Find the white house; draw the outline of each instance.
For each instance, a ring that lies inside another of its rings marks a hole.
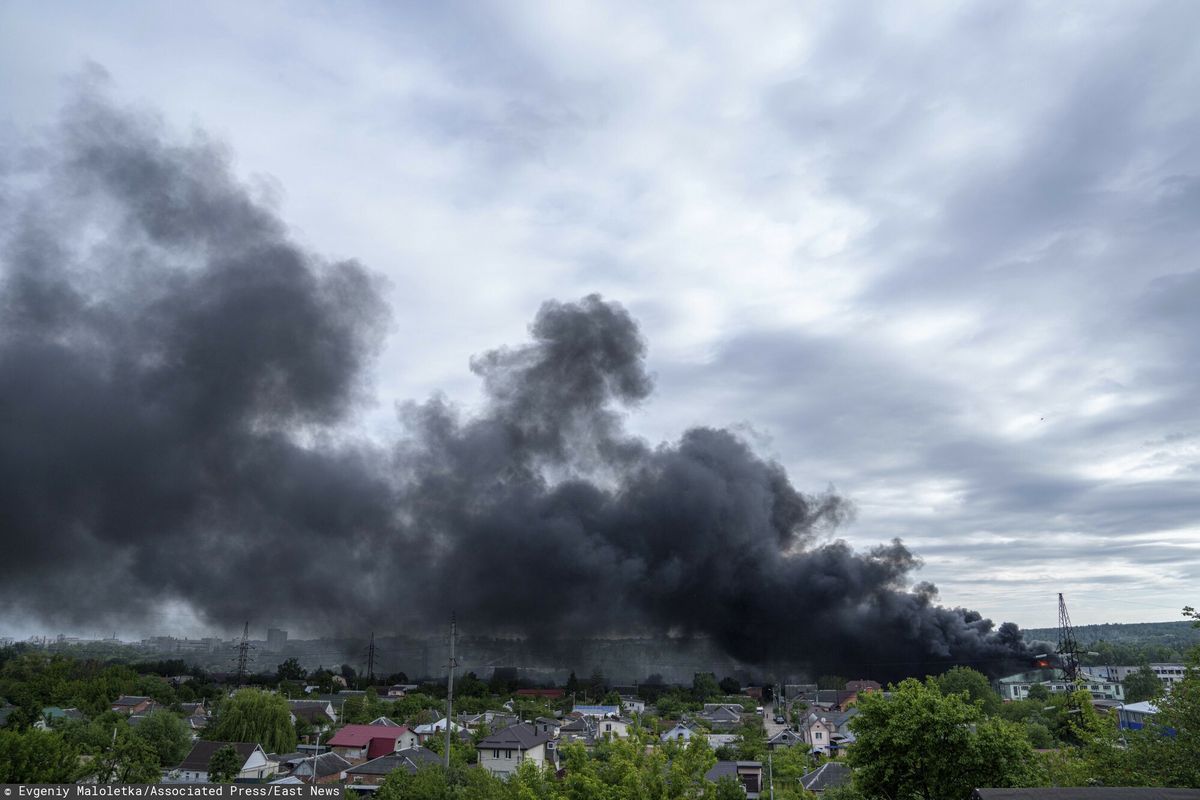
[[[679,722],[671,729],[661,734],[660,739],[664,742],[671,740],[684,741],[689,741],[692,737],[700,734],[683,722]]]
[[[530,761],[542,768],[549,761],[548,744],[552,743],[551,737],[544,733],[539,733],[533,725],[522,723],[498,731],[479,741],[476,746],[480,767],[499,777],[507,777],[515,773],[522,763]]]
[[[277,764],[269,759],[260,745],[248,743],[236,743],[205,741],[197,741],[179,766],[164,772],[163,783],[209,783],[208,769],[213,755],[223,747],[230,746],[234,748],[242,762],[241,768],[234,779],[261,779],[276,774]]]
[[[447,719],[444,717],[434,722],[420,725],[413,728],[414,732],[421,742],[425,742],[430,738],[439,734],[445,734],[447,726]],[[449,724],[453,732],[457,734],[464,730],[463,726],[456,722],[451,721]]]
[[[595,721],[595,735],[597,739],[604,738],[620,739],[628,738],[629,734],[628,730],[632,720],[615,718],[606,718]]]
[[[620,698],[621,707],[624,713],[633,714],[641,714],[645,712],[646,705],[644,700],[636,696],[628,695],[622,695]]]
[[[816,752],[835,757],[838,751],[854,741],[854,737],[849,728],[849,722],[858,713],[856,708],[852,708],[845,712],[836,712],[810,713],[801,723],[799,731],[803,742],[809,746],[811,752]]]

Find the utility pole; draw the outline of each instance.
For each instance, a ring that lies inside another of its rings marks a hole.
[[[368,650],[368,663],[367,670],[369,683],[367,685],[374,685],[374,671],[375,649],[374,633],[372,631],[370,635],[370,642]]]
[[[457,664],[455,656],[456,622],[455,616],[452,611],[449,646],[448,675],[446,718],[445,759],[445,765],[448,771],[450,766],[451,750],[453,703],[453,693],[454,675]]]
[[[237,672],[238,686],[244,685],[249,651],[250,647],[248,639],[248,621],[245,622],[243,636],[238,648]]]

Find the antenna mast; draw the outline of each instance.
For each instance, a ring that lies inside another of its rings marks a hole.
[[[369,682],[368,685],[374,685],[374,672],[375,648],[374,634],[372,630],[370,637],[370,642],[368,650],[368,662],[367,669]]]
[[[1074,682],[1079,678],[1079,647],[1073,629],[1063,594],[1058,593],[1058,645],[1056,651],[1060,656],[1061,664],[1068,680]]]
[[[452,611],[449,645],[448,676],[446,719],[445,764],[447,771],[450,767],[453,705],[453,694],[454,674],[457,663],[455,656],[456,618]]]

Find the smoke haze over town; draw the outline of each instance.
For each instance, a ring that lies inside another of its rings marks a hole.
[[[1118,41],[1103,40],[1122,9],[1087,9],[1073,29],[1026,7],[951,15],[945,25],[977,34],[972,52],[926,52],[912,24],[857,27],[850,9],[768,25],[703,12],[683,31],[649,15],[631,38],[616,18],[496,16],[486,8],[404,11],[405,50],[353,13],[326,27],[319,12],[278,29],[263,13],[213,6],[206,23],[238,28],[227,67],[197,83],[178,69],[147,70],[152,55],[114,47],[118,18],[43,57],[14,45],[79,10],[4,8],[2,160],[0,164],[0,632],[235,633],[247,619],[324,636],[441,629],[452,610],[473,635],[519,636],[551,652],[556,639],[635,635],[699,637],[743,665],[805,664],[815,671],[872,664],[880,677],[966,662],[990,671],[1034,654],[1012,623],[1053,623],[1057,590],[1070,595],[1078,621],[1173,618],[1200,576],[1195,388],[1197,112],[1168,102],[1196,73],[1178,60],[1194,45],[1162,5]],[[252,37],[291,37],[297,63],[288,78],[265,68]],[[1036,86],[1007,59],[1018,31],[1043,30],[1025,65],[1055,78]],[[741,57],[691,63],[689,40],[712,42],[723,29]],[[319,28],[360,45],[348,63],[328,63],[314,37]],[[907,80],[959,71],[992,76],[978,97],[950,78]],[[576,48],[584,30],[615,47]],[[875,59],[858,63],[844,54],[867,44]],[[159,11],[147,12],[147,31],[169,27]]]

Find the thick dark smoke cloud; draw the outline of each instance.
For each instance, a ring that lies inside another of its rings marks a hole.
[[[759,456],[737,434],[718,428],[690,429],[676,442],[653,446],[624,432],[623,415],[652,393],[644,340],[626,310],[597,296],[543,304],[530,328],[530,344],[488,352],[470,363],[487,392],[483,410],[467,416],[442,398],[401,406],[407,436],[388,448],[352,440],[342,432],[364,395],[363,374],[388,322],[379,279],[354,262],[331,263],[298,246],[273,211],[234,178],[225,151],[201,137],[176,142],[153,117],[114,108],[95,90],[84,91],[47,144],[4,175],[0,332],[0,535],[4,554],[0,612],[99,628],[111,620],[152,622],[165,602],[180,601],[214,624],[308,622],[337,633],[440,625],[450,607],[473,633],[516,633],[549,645],[555,638],[635,632],[706,636],[747,664],[807,664],[817,671],[858,669],[885,678],[952,662],[972,662],[991,671],[1027,655],[1015,625],[994,626],[973,612],[937,606],[930,585],[906,590],[920,561],[897,540],[862,554],[827,535],[851,513],[847,502],[832,492],[813,496],[795,490],[782,467]]]

